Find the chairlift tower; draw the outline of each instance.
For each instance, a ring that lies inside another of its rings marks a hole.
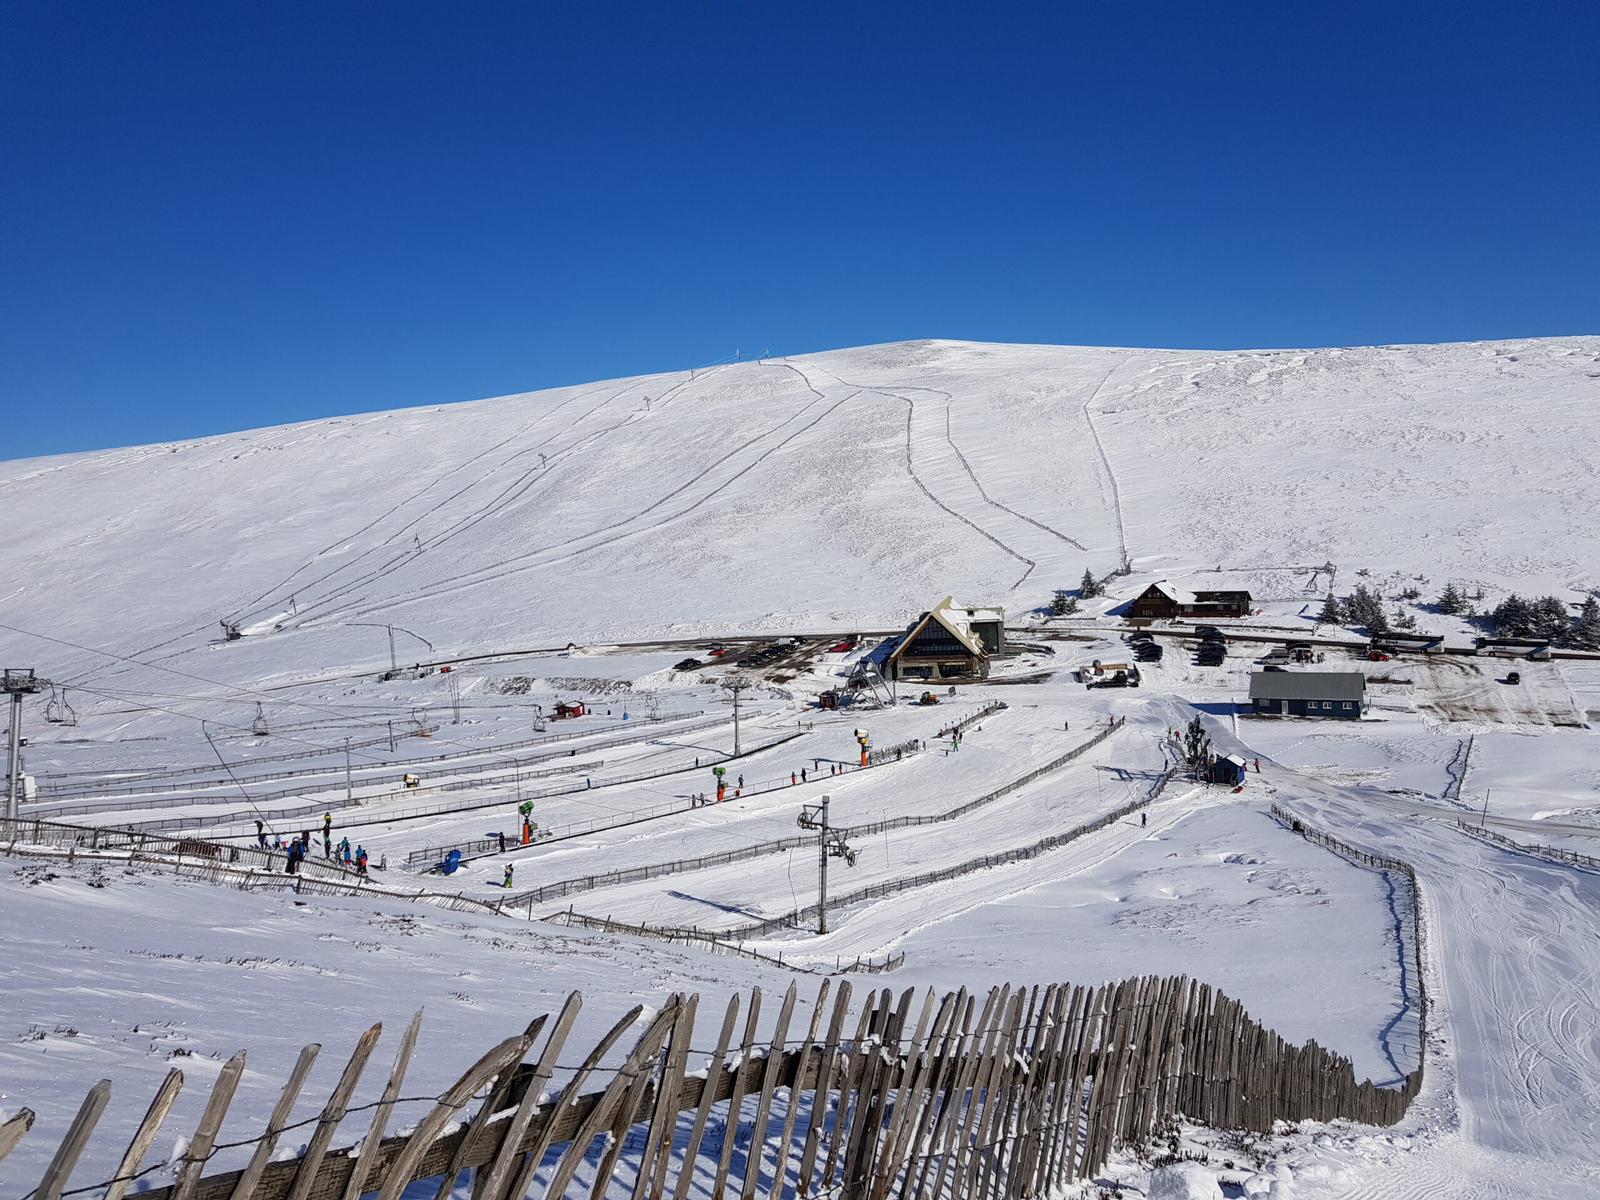
[[[42,691],[49,681],[37,678],[35,670],[6,668],[0,683],[0,688],[11,698],[10,711],[8,795],[6,813],[8,820],[15,822],[18,818],[18,806],[21,789],[19,758],[22,743],[21,734],[22,703],[24,696]]]
[[[840,857],[852,868],[856,862],[856,851],[845,842],[843,835],[829,824],[829,796],[825,794],[817,805],[804,805],[797,821],[800,828],[819,830],[819,898],[818,935],[827,933],[827,871],[829,857]]]
[[[732,757],[739,757],[741,750],[740,740],[739,707],[740,694],[754,686],[755,680],[745,674],[735,674],[727,677],[722,684],[723,689],[732,695],[734,733]]]

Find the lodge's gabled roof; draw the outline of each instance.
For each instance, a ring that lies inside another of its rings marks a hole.
[[[931,621],[936,621],[960,644],[976,657],[983,657],[985,652],[972,631],[964,607],[954,605],[953,596],[947,596],[925,614],[912,627],[890,655],[891,661],[900,657],[915,641]]]

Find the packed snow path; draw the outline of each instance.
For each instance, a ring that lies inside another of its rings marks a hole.
[[[1447,1161],[1458,1149],[1448,1144],[1400,1160],[1382,1187],[1308,1192],[1313,1195],[1392,1196],[1592,1196],[1600,1186],[1600,1151],[1594,1140],[1594,1123],[1600,1111],[1600,957],[1600,874],[1503,851],[1462,835],[1444,821],[1388,816],[1362,792],[1345,793],[1295,779],[1282,790],[1289,807],[1341,838],[1410,861],[1420,878],[1430,945],[1438,1074],[1430,1078],[1412,1123],[1451,1123],[1451,1089],[1464,1152],[1460,1166]]]

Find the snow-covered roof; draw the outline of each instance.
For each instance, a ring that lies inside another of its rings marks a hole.
[[[958,606],[970,622],[1004,622],[1004,608],[996,606],[976,607],[964,607]]]
[[[913,625],[890,657],[897,657],[911,646],[930,621],[936,621],[945,629],[966,649],[975,656],[980,657],[986,654],[971,627],[971,621],[985,619],[969,617],[969,612],[980,612],[985,610],[970,610],[963,606],[956,606],[952,596],[946,596]],[[987,610],[997,613],[1001,610]]]
[[[1195,603],[1195,593],[1177,587],[1166,580],[1160,580],[1153,583],[1151,587],[1176,603],[1186,605]]]

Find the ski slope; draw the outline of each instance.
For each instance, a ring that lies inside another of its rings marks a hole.
[[[1600,483],[1600,337],[1457,345],[1215,353],[916,341],[280,427],[173,444],[0,464],[9,558],[50,568],[11,573],[0,590],[0,624],[239,679],[386,661],[385,624],[395,624],[402,662],[444,652],[637,639],[732,629],[876,628],[902,621],[948,591],[1026,611],[1091,567],[1103,574],[1126,556],[1150,573],[1326,563],[1381,573],[1427,566],[1434,577],[1537,592],[1599,584],[1600,540],[1587,499]],[[49,646],[0,628],[7,661],[39,661]],[[222,619],[238,622],[245,639],[216,649]]]
[[[532,796],[541,826],[580,835],[467,862],[447,887],[492,900],[510,864],[518,890],[795,839],[800,808],[829,795],[836,825],[865,826],[964,806],[1127,719],[1088,753],[953,820],[872,833],[832,878],[837,892],[941,870],[1068,831],[1143,796],[1163,767],[1165,732],[1201,714],[1217,746],[1263,760],[1240,795],[1175,783],[1144,811],[1033,858],[855,904],[832,914],[827,936],[787,927],[747,944],[801,966],[905,952],[893,985],[949,987],[1185,971],[1225,988],[1283,1034],[1333,1045],[1376,1079],[1401,1073],[1418,1052],[1391,881],[1299,840],[1265,815],[1279,801],[1342,838],[1413,863],[1422,881],[1435,1019],[1425,1095],[1395,1131],[1308,1128],[1271,1138],[1266,1152],[1284,1197],[1590,1195],[1600,1183],[1591,1130],[1600,1102],[1600,875],[1488,847],[1453,828],[1468,813],[1515,837],[1600,854],[1600,664],[1529,662],[1515,691],[1478,659],[1369,661],[1370,719],[1352,725],[1242,719],[1236,710],[1262,647],[1236,642],[1220,667],[1199,666],[1176,637],[1137,691],[1085,691],[1073,668],[1128,653],[1108,611],[1159,578],[1244,582],[1265,609],[1250,627],[1305,632],[1329,580],[1443,586],[1579,596],[1600,583],[1600,336],[1459,345],[1223,353],[923,342],[878,346],[0,466],[9,571],[0,583],[0,653],[68,688],[80,725],[43,725],[44,695],[25,707],[28,765],[46,787],[27,814],[252,841],[258,814],[277,838],[318,826],[326,809],[374,854],[386,889],[442,886],[410,853],[515,830],[517,801]],[[390,898],[294,900],[167,880],[151,870],[9,858],[0,864],[9,1001],[0,1034],[1,1116],[28,1102],[54,1130],[102,1074],[143,1099],[179,1047],[200,1076],[244,1046],[253,1063],[227,1133],[258,1125],[300,1043],[350,1041],[374,1019],[398,1026],[418,1004],[479,1041],[584,987],[596,1023],[631,996],[656,1004],[669,988],[787,987],[777,967],[545,924],[560,911],[730,931],[814,900],[815,850],[790,848],[548,899],[504,918],[443,913]],[[937,705],[820,712],[808,706],[879,640],[772,672],[743,700],[743,757],[734,760],[726,664],[677,670],[712,641],[763,634],[894,630],[944,595],[1004,607],[1029,650]],[[1132,572],[1075,620],[1042,622],[1051,592],[1128,560]],[[927,742],[905,760],[839,776],[864,726],[876,747]],[[137,1112],[114,1103],[87,1161],[114,1159]],[[716,763],[751,785],[722,805],[692,806]],[[0,1166],[6,1184],[42,1170],[40,1138]],[[992,700],[1006,703],[954,746],[940,730]],[[453,671],[389,678],[391,626],[399,666],[456,658]],[[547,720],[555,700],[582,698],[595,710],[574,723]],[[1144,1188],[1149,1164],[1128,1160],[1119,1179]],[[429,1061],[425,1083],[461,1065],[445,1054]],[[1410,608],[1458,639],[1467,625]]]

